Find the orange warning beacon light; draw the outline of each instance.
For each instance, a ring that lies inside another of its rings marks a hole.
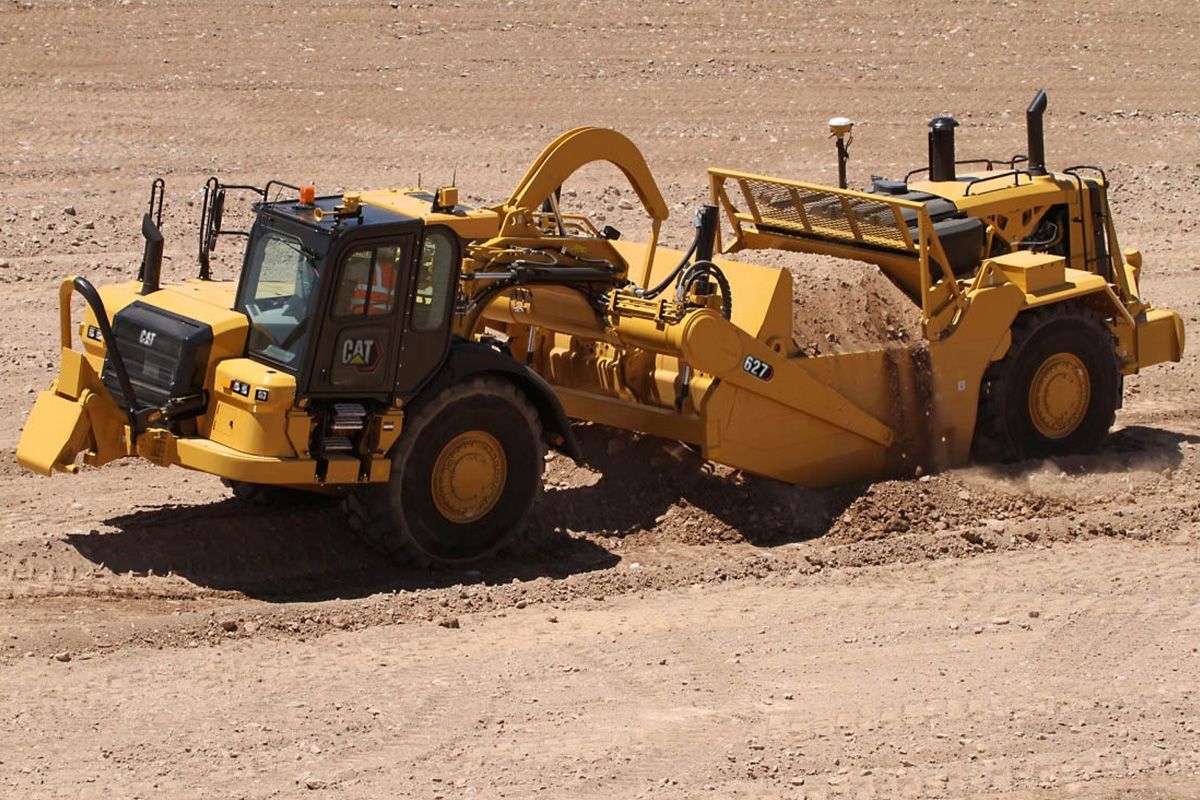
[[[307,184],[300,187],[299,196],[299,204],[302,206],[314,206],[316,193],[314,185]]]

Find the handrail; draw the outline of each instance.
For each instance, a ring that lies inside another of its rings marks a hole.
[[[199,230],[199,248],[198,259],[200,266],[199,277],[202,281],[211,279],[210,256],[220,235],[235,235],[249,237],[250,232],[246,231],[221,228],[226,190],[248,191],[258,195],[262,203],[269,202],[272,189],[278,190],[289,189],[299,193],[302,188],[276,179],[269,180],[263,188],[247,184],[222,184],[217,177],[213,176],[207,179],[204,185],[204,197],[202,203]]]
[[[1105,225],[1105,238],[1108,250],[1107,265],[1102,267],[1102,260],[1098,251],[1091,257],[1088,253],[1088,240],[1093,237],[1082,236],[1084,251],[1084,268],[1094,265],[1098,273],[1109,282],[1117,281],[1128,296],[1129,290],[1122,268],[1123,260],[1111,220],[1111,211],[1108,205],[1107,191],[1102,193],[1103,206],[1099,214]],[[1062,172],[1075,180],[1082,214],[1084,178],[1079,174],[1079,170],[1089,170],[1098,172],[1105,188],[1109,185],[1105,170],[1099,166],[1082,164],[1065,168]],[[1096,215],[1096,208],[1091,208],[1093,219]]]
[[[971,188],[982,183],[1008,177],[1014,177],[1014,186],[1019,186],[1020,175],[1024,175],[1032,180],[1032,176],[1029,171],[1013,169],[1014,170],[999,173],[971,180],[964,189],[963,193],[963,197],[971,196]]]
[[[1083,179],[1074,168],[1067,168],[1063,172],[1075,181],[1076,187],[1076,196],[1078,199],[1081,219],[1083,216]],[[1090,258],[1089,251],[1089,237],[1085,235],[1081,237],[1083,266],[1085,270],[1097,259]]]
[[[154,219],[155,223],[160,228],[162,224],[162,213],[165,194],[165,180],[161,177],[153,179],[150,196],[148,212]]]
[[[1021,154],[1017,154],[1007,159],[978,158],[955,160],[955,166],[977,164],[985,164],[987,171],[993,171],[996,165],[1007,164],[1011,169],[1015,169],[1017,163],[1024,163],[1028,161],[1028,156]],[[915,175],[929,172],[930,167],[926,166],[911,170],[904,176],[904,182],[907,183],[909,179]]]
[[[93,285],[85,278],[79,276],[64,280],[60,287],[60,331],[64,348],[71,348],[70,294],[77,291],[84,299],[97,319],[97,325],[106,349],[106,356],[110,359],[120,385],[130,428],[131,445],[135,442],[138,431],[136,399],[131,381],[113,332],[101,297]]]
[[[985,164],[988,171],[993,170],[996,160],[988,158],[977,158],[973,159],[961,159],[954,162],[955,166],[977,164]],[[926,166],[911,170],[903,177],[906,184],[910,178],[915,175],[930,172],[930,166]]]
[[[261,190],[264,201],[269,201],[272,187],[277,187],[280,189],[291,189],[299,194],[302,188],[276,179],[270,179],[265,186]]]
[[[1104,169],[1100,166],[1084,164],[1069,166],[1062,171],[1066,174],[1078,177],[1076,173],[1080,170],[1091,170],[1099,173],[1101,179],[1107,187],[1108,183],[1107,175]]]

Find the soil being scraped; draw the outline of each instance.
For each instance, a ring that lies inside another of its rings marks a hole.
[[[1143,7],[1104,2],[801,6],[779,2],[444,4],[335,0],[320,4],[31,2],[0,6],[3,115],[0,142],[0,498],[0,795],[19,797],[422,797],[1195,798],[1200,759],[1199,413],[1196,354],[1129,378],[1114,433],[1098,454],[808,491],[712,465],[675,443],[581,424],[582,464],[554,456],[529,547],[469,571],[396,571],[352,539],[335,504],[264,511],[236,502],[215,478],[129,461],[44,480],[18,469],[13,454],[28,408],[58,370],[58,282],[78,273],[99,284],[133,278],[141,255],[139,223],[151,177],[166,177],[167,279],[194,274],[199,188],[213,172],[232,183],[315,182],[321,192],[448,182],[454,174],[466,203],[500,203],[547,141],[581,123],[617,127],[640,146],[671,208],[663,244],[686,248],[709,165],[830,184],[837,174],[825,119],[855,117],[851,186],[924,165],[928,118],[955,113],[960,157],[1007,157],[1026,148],[1022,112],[1037,83],[1050,91],[1046,146],[1052,169],[1083,161],[1106,166],[1121,245],[1143,251],[1145,297],[1181,312],[1190,331],[1200,316],[1200,245],[1196,237],[1200,91],[1192,4],[1174,0]],[[743,259],[793,270],[797,345],[811,356],[882,346],[908,352],[919,342],[916,309],[875,271],[831,259],[751,252]],[[564,203],[637,239],[649,228],[618,171],[601,164],[565,186]],[[217,250],[216,277],[237,276],[237,241]]]

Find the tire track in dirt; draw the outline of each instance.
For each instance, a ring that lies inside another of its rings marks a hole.
[[[646,438],[582,429],[586,467],[556,459],[548,465],[552,483],[536,524],[542,529],[529,548],[471,571],[420,572],[395,570],[349,536],[335,504],[274,512],[250,507],[230,499],[204,505],[151,507],[110,517],[99,530],[0,541],[0,597],[18,603],[96,598],[218,601],[230,605],[233,617],[256,617],[260,635],[306,635],[332,627],[335,616],[348,628],[424,619],[585,597],[600,598],[694,583],[709,584],[774,574],[813,575],[829,569],[963,557],[1000,550],[1031,550],[1080,539],[1117,538],[1193,541],[1183,531],[1200,519],[1200,499],[1162,476],[1158,468],[1179,469],[1195,451],[1188,436],[1134,427],[1118,432],[1097,456],[1000,468],[971,468],[922,478],[825,491],[806,490],[708,468],[687,451]],[[64,513],[39,496],[10,508],[0,524],[16,525],[44,513],[48,522]],[[201,625],[162,635],[164,643],[228,637],[211,617]],[[335,613],[317,614],[273,604],[279,600],[316,602],[349,597]],[[1092,477],[1108,470],[1121,481],[1123,494],[1097,497]],[[630,509],[625,522],[606,516],[588,517],[622,502]]]

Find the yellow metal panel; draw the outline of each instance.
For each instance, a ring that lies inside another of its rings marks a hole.
[[[1065,259],[1059,256],[1023,251],[1018,251],[993,258],[992,262],[1006,278],[1028,294],[1035,294],[1062,287],[1066,283],[1065,270]]]
[[[671,409],[638,404],[560,386],[556,386],[555,390],[568,417],[596,422],[628,430],[640,431],[665,438],[700,444],[704,439],[703,420],[698,417],[682,415]]]
[[[69,348],[62,348],[61,357],[60,373],[55,389],[60,395],[70,398],[79,398],[87,388],[100,389],[100,379],[82,353]]]
[[[380,415],[378,420],[379,430],[376,453],[382,455],[389,453],[402,431],[404,415],[403,409],[393,408]],[[390,459],[376,459],[386,461],[390,466]]]
[[[534,209],[569,177],[585,165],[602,160],[613,164],[626,176],[648,215],[657,222],[667,220],[669,212],[642,154],[628,138],[614,130],[590,127],[580,127],[564,133],[547,146],[530,167],[505,204],[508,209]]]
[[[170,431],[160,428],[152,428],[142,432],[136,439],[137,455],[159,466],[166,467],[178,461],[178,455],[176,446],[176,439]]]
[[[127,414],[117,406],[111,395],[106,391],[99,389],[87,396],[85,405],[90,425],[89,445],[91,449],[85,452],[84,462],[95,467],[131,455]]]
[[[816,378],[807,368],[808,358],[786,358],[708,309],[690,313],[679,334],[684,361],[726,382],[743,387],[750,393],[763,395],[777,402],[852,432],[856,436],[887,445],[893,440],[894,432],[879,420],[863,410],[836,389]]]
[[[370,483],[384,483],[388,481],[390,476],[391,459],[386,457],[377,457],[372,459],[370,466]]]
[[[1180,361],[1185,344],[1185,336],[1182,318],[1177,312],[1165,309],[1149,309],[1137,318],[1137,366],[1140,368],[1168,361]]]
[[[361,192],[361,202],[402,215],[423,219],[426,225],[447,225],[461,237],[468,240],[486,239],[498,235],[500,215],[493,209],[473,209],[460,213],[434,213],[431,209],[431,201],[415,194],[430,194],[427,190],[407,188],[367,191]]]
[[[360,468],[360,462],[358,458],[344,455],[337,455],[328,457],[328,464],[325,479],[325,484],[348,484],[357,482]]]
[[[813,487],[829,486],[879,474],[885,467],[886,448],[841,427],[796,410],[769,398],[724,382],[713,389],[705,410],[709,426],[703,451],[707,458],[781,480]]]
[[[286,412],[285,430],[292,452],[303,457],[309,457],[308,449],[311,438],[313,423],[312,417],[305,411],[298,409],[293,409]]]
[[[23,429],[16,453],[17,460],[25,468],[48,477],[54,469],[74,469],[75,458],[85,445],[89,427],[83,403],[61,397],[53,392],[43,391],[39,395]]]
[[[215,441],[242,452],[279,457],[297,457],[307,448],[297,450],[289,434],[289,416],[295,400],[296,385],[294,376],[247,358],[229,358],[216,365],[211,391],[208,427],[200,427]],[[247,397],[237,394],[230,387],[235,379],[249,386]],[[261,401],[256,398],[259,390],[267,391],[267,401]]]
[[[215,339],[230,330],[243,329],[247,326],[246,316],[232,309],[235,299],[236,283],[231,281],[203,281],[190,279],[178,284],[165,284],[158,290],[147,295],[141,294],[142,286],[140,282],[128,282],[100,287],[98,290],[110,315],[136,300],[211,325]]]
[[[212,424],[209,435],[212,440],[240,452],[279,457],[289,457],[297,455],[287,437],[284,415],[270,415],[265,418],[254,413],[253,409],[230,402],[224,398],[218,397],[213,399],[211,412]]]
[[[1053,287],[1026,294],[1026,306],[1031,307],[1037,307],[1074,299],[1100,292],[1105,292],[1108,286],[1105,280],[1098,275],[1080,270],[1065,268],[1064,273],[1064,282],[1057,287]]]
[[[315,483],[315,461],[308,459],[284,459],[246,454],[209,440],[193,437],[177,438],[174,443],[178,465],[233,480],[272,485],[302,485]]]

